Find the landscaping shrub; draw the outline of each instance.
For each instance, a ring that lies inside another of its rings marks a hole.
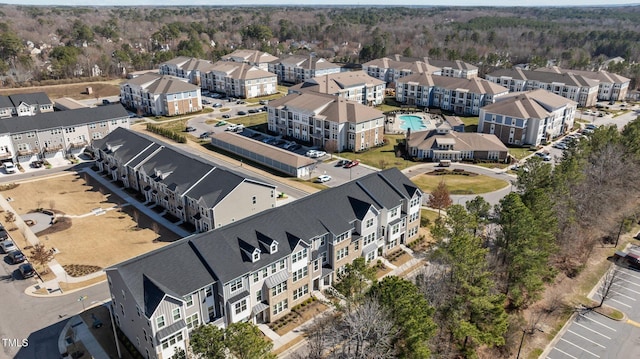
[[[179,143],[186,143],[187,141],[186,136],[183,135],[175,132],[175,131],[152,125],[153,124],[147,124],[147,130],[149,131],[170,139],[175,141]]]

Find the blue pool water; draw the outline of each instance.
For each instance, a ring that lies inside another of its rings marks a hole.
[[[415,131],[424,130],[426,127],[423,120],[420,116],[408,115],[399,115],[400,123],[399,127],[404,130],[412,129],[410,131]]]

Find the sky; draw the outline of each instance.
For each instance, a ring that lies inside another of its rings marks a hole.
[[[527,7],[544,6],[575,6],[579,7],[592,6],[636,5],[640,4],[640,0],[495,0],[491,1],[481,0],[361,0],[241,0],[226,1],[216,0],[105,0],[99,1],[89,0],[0,0],[1,4],[38,5],[93,6],[99,5],[110,6],[161,6],[182,5],[203,6],[201,5],[217,6],[284,5],[306,5],[310,6],[319,5],[356,5],[365,6],[369,5],[384,6],[409,6],[413,5],[430,6],[523,6]]]

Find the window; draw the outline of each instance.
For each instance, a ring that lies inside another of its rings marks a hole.
[[[183,337],[182,332],[179,332],[175,334],[163,340],[162,340],[161,344],[163,349],[167,349],[170,346],[172,346],[179,342],[183,340]],[[148,351],[147,349],[147,353],[148,355]]]
[[[301,287],[294,290],[293,295],[293,299],[294,301],[302,297],[307,294],[308,294],[308,284],[305,284],[305,285]]]
[[[371,233],[367,235],[363,238],[363,246],[365,246],[373,242],[375,238],[375,233]]]
[[[343,241],[344,240],[349,237],[349,232],[346,232],[336,237],[335,243],[339,243]]]
[[[256,251],[255,251],[253,255],[253,260],[254,262],[260,259],[260,252]]]
[[[174,310],[173,308],[172,314],[173,320],[176,321],[180,319],[181,319],[181,313],[180,308],[175,308]]]
[[[253,196],[252,199],[252,204],[256,204],[257,201],[256,196]]]
[[[166,325],[164,315],[162,315],[156,318],[156,322],[158,329],[162,328]]]
[[[122,303],[121,302],[120,307],[122,316],[124,317],[125,315],[124,307]]]
[[[368,219],[365,223],[365,228],[369,228],[373,226],[374,222],[374,220],[375,219],[372,218]]]
[[[340,260],[344,258],[348,255],[348,247],[345,247],[337,251],[336,258],[336,260]]]
[[[308,272],[308,270],[306,266],[298,270],[293,273],[293,282],[295,282],[307,276]]]
[[[359,250],[359,240],[358,240],[354,242],[354,250],[357,250],[355,251]]]
[[[259,281],[259,274],[258,272],[254,272],[253,275],[253,281],[254,283]]]
[[[145,342],[147,341],[147,333],[145,329],[143,329],[143,334]]]
[[[187,307],[189,307],[193,306],[194,302],[193,299],[193,295],[189,295],[185,297],[184,297],[186,304]]]
[[[284,259],[280,261],[279,264],[279,269],[281,270],[285,269],[286,265],[286,261]]]
[[[394,235],[398,233],[399,231],[399,224],[397,224],[392,226],[392,233],[390,234]]]
[[[142,316],[141,315],[141,312],[139,306],[136,305],[136,312],[138,317]]]
[[[256,297],[255,297],[257,302],[261,302],[262,300],[262,290],[258,290],[257,292],[256,290]]]
[[[206,297],[211,297],[213,294],[212,288],[210,287],[208,287],[205,289]]]
[[[302,250],[297,252],[292,255],[292,263],[295,263],[307,257],[307,250],[306,248]]]
[[[320,260],[315,260],[314,263],[314,271],[318,271],[319,270],[319,266]]]
[[[396,206],[396,208],[392,209],[390,213],[390,217],[392,217],[392,218],[397,216],[399,212],[399,210]]]
[[[270,247],[270,251],[271,253],[275,253],[277,250],[277,245],[276,243],[272,243]]]
[[[273,310],[273,315],[276,315],[287,309],[288,309],[288,300],[286,299],[274,305]]]
[[[283,281],[272,288],[271,293],[274,298],[276,296],[287,290],[287,282],[285,281]]]
[[[235,313],[236,315],[242,313],[242,312],[247,310],[247,301],[248,300],[244,299],[234,305]]]
[[[231,292],[235,292],[243,288],[242,278],[240,278],[235,280],[230,283],[230,288]]]
[[[198,313],[194,313],[194,314],[186,318],[186,324],[188,329],[192,329],[197,327],[200,325]]]

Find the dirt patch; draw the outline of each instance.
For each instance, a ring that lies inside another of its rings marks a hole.
[[[71,265],[62,265],[67,274],[73,277],[79,277],[97,272],[103,269],[101,267],[90,265],[69,264]]]
[[[325,304],[313,299],[308,299],[304,302],[304,305],[300,304],[292,308],[291,312],[287,314],[282,318],[274,322],[269,324],[270,328],[276,332],[277,334],[282,336],[302,324],[327,310],[328,308]]]
[[[124,200],[104,188],[88,174],[70,173],[44,179],[21,182],[19,186],[3,192],[4,197],[13,197],[12,206],[19,215],[40,208],[48,208],[57,213],[63,213],[73,218],[59,217],[57,223],[46,231],[46,234],[40,233],[39,238],[46,248],[56,248],[58,252],[55,258],[62,266],[85,263],[104,268],[143,253],[162,247],[168,242],[176,240],[178,236],[151,220],[139,211],[133,216],[134,206],[130,205],[123,206]],[[97,216],[94,211],[98,208],[104,209]],[[64,219],[70,219],[70,223]]]
[[[105,82],[96,82],[69,84],[19,88],[1,89],[0,91],[0,95],[23,94],[37,92],[45,92],[52,100],[64,97],[69,97],[77,100],[90,99],[95,99],[101,97],[115,96],[120,94],[120,89],[118,84],[121,80]],[[86,88],[91,86],[93,94],[86,94]]]

